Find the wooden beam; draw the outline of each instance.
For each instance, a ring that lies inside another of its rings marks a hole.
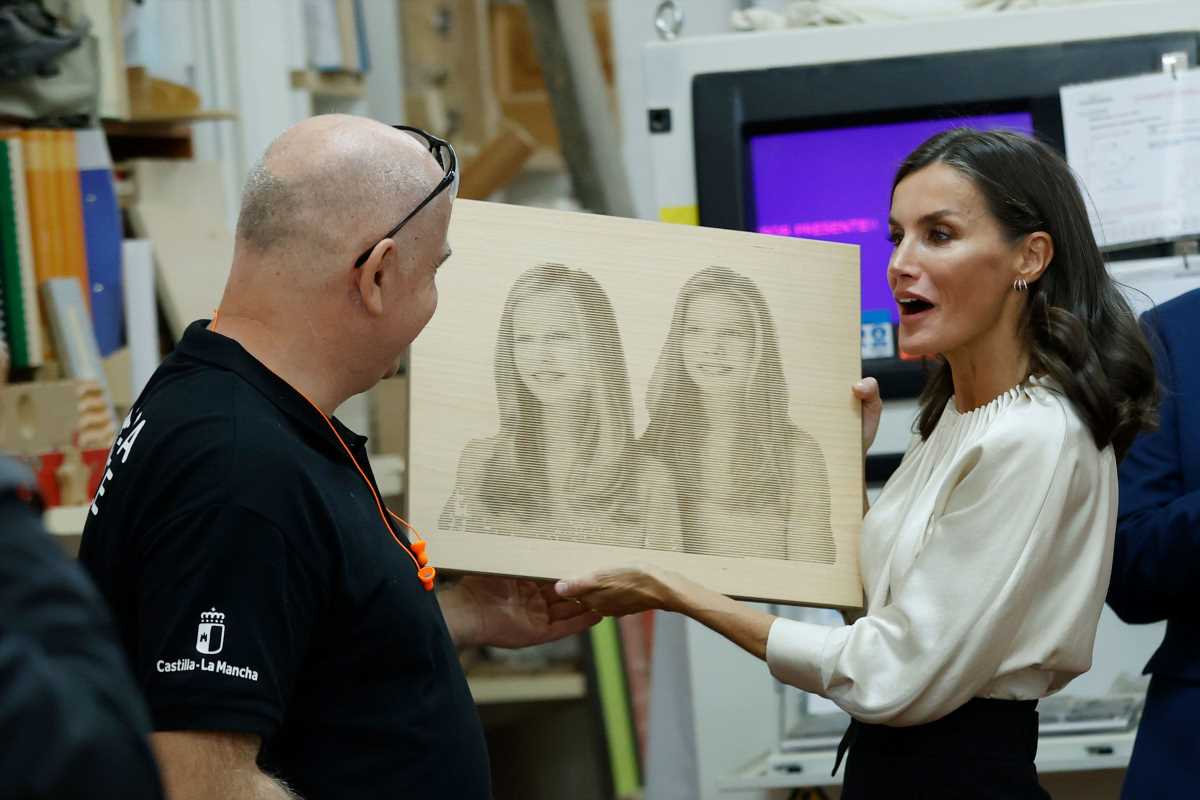
[[[619,216],[634,216],[631,196],[623,166],[615,122],[590,22],[588,4],[573,0],[526,0],[537,50],[560,138],[560,144],[579,202],[590,211]]]

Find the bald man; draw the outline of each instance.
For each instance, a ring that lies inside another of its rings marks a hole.
[[[582,631],[598,618],[528,582],[468,577],[449,589],[431,592],[421,547],[382,507],[362,439],[330,415],[341,403],[395,373],[407,346],[430,320],[437,303],[436,274],[450,256],[447,231],[457,179],[453,150],[436,138],[353,117],[327,115],[302,122],[278,137],[248,176],[238,222],[232,268],[216,320],[193,323],[135,403],[112,452],[84,532],[80,555],[113,608],[131,664],[152,710],[156,751],[171,798],[490,798],[489,771],[483,734],[455,648],[470,645],[523,646]]]

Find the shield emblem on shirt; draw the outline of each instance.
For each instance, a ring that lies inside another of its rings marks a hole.
[[[198,628],[196,650],[202,654],[215,654],[220,652],[223,646],[224,623],[201,623]]]

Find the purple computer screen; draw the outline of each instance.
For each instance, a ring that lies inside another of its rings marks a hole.
[[[984,129],[1005,128],[1031,134],[1033,129],[1032,115],[1024,112],[752,136],[749,142],[752,184],[758,232],[856,244],[862,249],[862,311],[887,310],[897,322],[896,308],[887,285],[886,271],[891,249],[887,236],[891,181],[901,161],[928,137],[952,127],[967,126]]]

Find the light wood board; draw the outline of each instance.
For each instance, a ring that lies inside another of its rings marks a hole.
[[[429,539],[433,564],[442,569],[555,579],[614,564],[640,562],[676,569],[724,593],[743,598],[838,607],[861,605],[857,544],[861,521],[862,473],[860,409],[849,388],[859,377],[859,252],[851,246],[459,200],[455,205],[449,238],[454,254],[439,272],[440,304],[436,315],[411,348],[409,509],[412,523]]]
[[[219,165],[209,162],[146,159],[132,162],[137,204],[130,210],[131,223],[137,237],[152,240],[156,270],[156,289],[173,338],[177,341],[191,321],[210,318],[219,303],[229,274],[233,250],[233,235],[226,224]]]

